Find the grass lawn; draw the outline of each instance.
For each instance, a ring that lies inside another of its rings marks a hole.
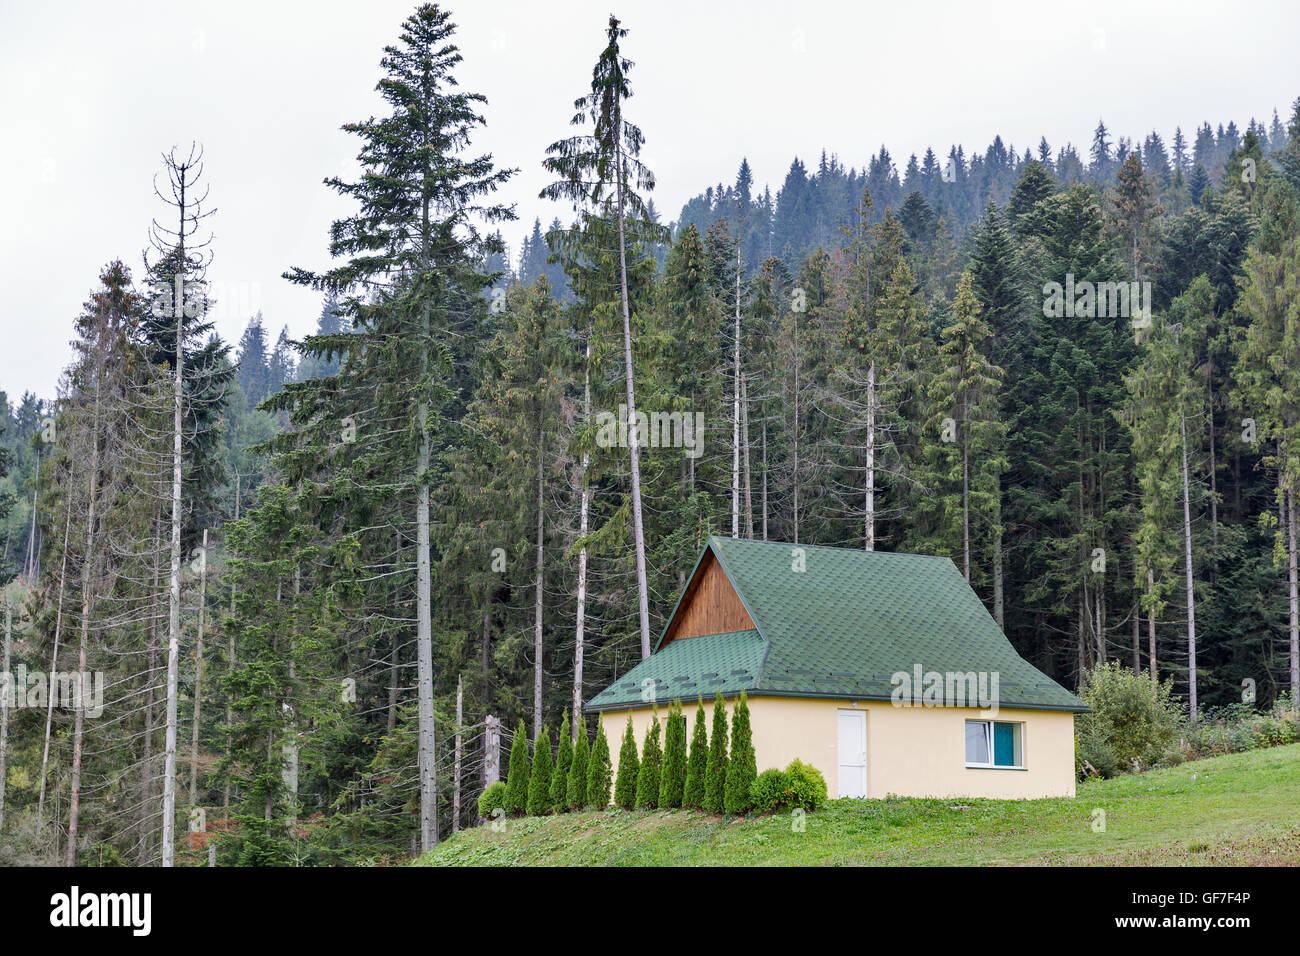
[[[798,833],[789,814],[732,820],[694,811],[623,811],[618,809],[506,821],[504,833],[483,826],[456,835],[416,861],[416,865],[1165,865],[1300,865],[1300,743],[1197,761],[1172,768],[1079,785],[1077,798],[1017,801],[912,799],[836,800],[806,817],[806,829]],[[1097,810],[1104,811],[1104,832],[1093,831]]]

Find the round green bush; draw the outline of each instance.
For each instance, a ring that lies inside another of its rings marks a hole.
[[[785,771],[787,793],[786,806],[802,808],[806,811],[815,811],[826,801],[828,792],[826,782],[821,772],[812,766],[795,759],[787,767]]]
[[[1091,740],[1097,745],[1093,752],[1099,755],[1107,749],[1114,754],[1117,773],[1127,773],[1138,767],[1145,769],[1155,765],[1173,746],[1184,725],[1181,708],[1172,698],[1172,679],[1153,685],[1149,678],[1124,667],[1116,660],[1096,667],[1088,673],[1080,695],[1092,711],[1076,717],[1077,740],[1082,751],[1084,742]]]
[[[753,810],[758,813],[770,813],[785,805],[787,797],[787,775],[778,769],[770,768],[759,774],[751,785],[751,799]]]
[[[493,812],[499,808],[504,810],[507,788],[506,784],[498,780],[485,789],[478,799],[478,814],[485,819],[491,819]]]

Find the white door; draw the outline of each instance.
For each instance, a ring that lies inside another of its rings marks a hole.
[[[838,714],[838,797],[865,798],[866,792],[866,711],[840,710]]]

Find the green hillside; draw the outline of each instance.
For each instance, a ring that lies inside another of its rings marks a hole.
[[[1174,768],[1081,784],[1076,798],[1026,801],[895,799],[867,801],[838,800],[806,818],[806,830],[797,832],[789,815],[731,821],[699,812],[632,812],[617,810],[507,821],[504,833],[486,826],[458,834],[418,860],[417,865],[1131,865],[1300,865],[1300,744],[1194,761]],[[1105,832],[1093,832],[1096,809],[1105,812]]]

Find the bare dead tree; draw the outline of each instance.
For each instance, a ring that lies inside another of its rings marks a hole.
[[[183,159],[175,148],[163,156],[169,196],[160,191],[155,178],[155,195],[172,210],[176,224],[174,229],[155,219],[150,228],[150,241],[155,251],[172,270],[172,310],[176,325],[172,391],[173,405],[171,525],[165,749],[162,819],[162,865],[169,868],[174,863],[179,644],[180,640],[181,562],[181,533],[184,397],[184,319],[199,317],[203,299],[186,296],[186,282],[202,283],[211,260],[210,238],[200,241],[196,238],[206,219],[216,211],[203,209],[209,192],[205,186],[201,195],[196,194],[204,170],[202,149],[193,143]]]

